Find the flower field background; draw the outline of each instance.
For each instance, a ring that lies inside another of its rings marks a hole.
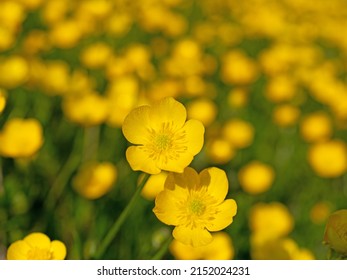
[[[119,259],[320,259],[346,258],[347,252],[347,183],[347,2],[343,0],[249,0],[245,1],[223,0],[84,0],[0,0],[0,259],[14,258]],[[178,219],[185,209],[186,198],[189,206],[189,216]],[[183,182],[185,193],[173,189]],[[192,227],[180,228],[181,219]],[[216,219],[214,223],[204,217],[205,213]],[[20,241],[31,233],[41,233]]]

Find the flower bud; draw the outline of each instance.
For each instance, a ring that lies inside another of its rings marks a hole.
[[[332,213],[328,219],[325,230],[324,239],[324,243],[329,245],[333,249],[337,252],[347,256],[347,209],[342,209]]]

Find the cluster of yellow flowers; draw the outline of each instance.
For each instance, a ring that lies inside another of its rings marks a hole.
[[[8,244],[23,237],[29,232],[35,232],[9,246],[7,259],[64,259],[67,253],[73,258],[89,258],[102,253],[97,250],[114,217],[126,203],[132,188],[123,186],[143,182],[142,197],[154,202],[153,211],[159,221],[174,228],[172,234],[174,239],[168,248],[175,259],[231,259],[238,253],[239,258],[268,259],[312,259],[322,252],[301,244],[295,231],[296,219],[312,222],[310,230],[322,233],[322,225],[327,223],[324,238],[326,244],[340,254],[346,255],[345,227],[339,225],[347,219],[344,212],[331,213],[345,207],[347,163],[347,91],[346,78],[347,37],[342,35],[347,28],[345,0],[315,1],[291,0],[259,0],[239,1],[217,0],[137,0],[2,0],[0,4],[0,158],[0,218],[4,217],[6,227],[12,229],[11,218],[19,227],[7,234],[0,233],[0,243]],[[52,215],[57,221],[61,214],[70,217],[69,230],[53,230],[56,237],[75,249],[68,253],[60,241],[51,241],[42,233],[50,227],[41,222]],[[21,215],[31,216],[41,205],[38,221],[14,219]],[[231,236],[249,244],[235,253]],[[243,213],[229,230],[237,211]],[[110,201],[117,205],[113,214],[108,209]],[[72,208],[83,214],[81,219],[75,217]],[[19,180],[30,173],[35,179]],[[82,239],[86,244],[83,250],[78,247]],[[78,235],[78,231],[91,233]],[[231,192],[234,199],[227,198]]]

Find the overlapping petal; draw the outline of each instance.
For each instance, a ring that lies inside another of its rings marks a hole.
[[[236,215],[237,211],[237,205],[234,199],[228,199],[219,205],[214,207],[214,211],[213,215],[206,219],[207,223],[206,224],[206,228],[210,231],[218,231],[223,229],[230,225],[233,221],[233,217]]]
[[[187,245],[190,245],[194,247],[204,246],[212,242],[213,239],[211,233],[207,230],[203,228],[196,228],[188,227],[184,225],[180,225],[182,226],[177,226],[173,231],[173,237],[179,241]]]

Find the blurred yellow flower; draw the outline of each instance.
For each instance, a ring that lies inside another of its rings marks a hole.
[[[282,105],[278,105],[278,106],[274,108],[273,115],[273,122],[282,127],[285,127],[293,125],[297,122],[298,119],[300,114],[300,110],[296,107],[292,105],[286,104]]]
[[[232,199],[225,199],[228,192],[228,180],[226,174],[223,170],[214,167],[205,169],[199,174],[193,169],[187,166],[182,173],[170,173],[165,183],[164,191],[158,194],[153,211],[159,220],[166,224],[175,226],[173,233],[173,237],[184,244],[196,247],[207,245],[212,242],[213,238],[210,232],[219,231],[225,228],[231,224],[237,211],[237,207],[236,202]]]
[[[269,80],[266,86],[266,90],[265,94],[268,99],[273,102],[277,103],[292,100],[297,92],[296,85],[292,78],[287,75],[278,75]]]
[[[241,186],[244,191],[250,194],[255,195],[262,193],[270,189],[275,177],[275,173],[272,167],[268,165],[258,161],[252,161],[245,166],[241,168],[238,174],[238,179]]]
[[[311,146],[308,152],[308,161],[310,165],[316,174],[321,177],[327,178],[331,178],[338,177],[344,174],[347,170],[347,150],[345,142],[338,140],[331,140],[327,142],[318,143]]]
[[[52,44],[55,46],[66,49],[74,47],[78,42],[82,36],[81,30],[77,22],[76,21],[71,19],[72,20],[64,20],[55,24],[51,30],[49,34],[49,38],[50,38]]]
[[[92,68],[92,69],[104,67],[106,65],[112,54],[112,50],[111,47],[106,44],[101,42],[97,42],[85,48],[82,52],[80,56],[80,59],[83,65],[84,65],[88,68]]]
[[[99,125],[105,121],[109,113],[109,105],[106,98],[96,93],[87,93],[89,94],[78,95],[69,97],[65,97],[63,101],[63,109],[64,113],[69,120],[76,123],[84,126],[88,126]]]
[[[126,157],[130,165],[133,170],[141,170],[150,174],[158,174],[163,170],[177,172],[183,172],[184,168],[190,164],[194,157],[202,148],[204,140],[204,128],[200,121],[194,120],[190,120],[186,121],[186,110],[184,106],[174,99],[169,97],[161,100],[155,103],[151,106],[146,105],[136,108],[129,113],[125,119],[122,127],[123,133],[127,140],[136,145],[128,148],[126,152]]]
[[[327,202],[323,201],[317,203],[311,208],[310,213],[310,218],[313,223],[317,224],[321,224],[325,222],[326,222],[327,219],[331,212],[331,205]]]
[[[234,255],[234,249],[231,237],[227,233],[223,232],[212,233],[213,241],[207,245],[199,247],[195,247],[188,245],[186,245],[176,240],[173,240],[170,246],[170,252],[176,259],[181,260],[229,260],[233,259]]]
[[[215,103],[211,100],[203,98],[199,98],[194,100],[188,104],[187,105],[187,114],[189,119],[195,119],[201,121],[202,123],[205,127],[210,125],[215,119],[217,114],[217,107]]]
[[[261,244],[252,245],[251,252],[252,259],[259,260],[314,260],[314,255],[308,249],[300,248],[294,240],[289,238],[279,238],[277,239],[272,239],[268,240]]]
[[[30,157],[37,153],[43,144],[43,133],[41,124],[35,119],[26,119],[14,118],[7,121],[4,126],[0,134],[0,155],[7,157],[17,158],[21,158]]]
[[[5,58],[1,58],[0,63],[0,86],[5,88],[7,89],[11,89],[21,85],[28,79],[29,69],[27,61],[22,57],[18,56],[9,56]]]
[[[0,114],[2,113],[6,105],[6,94],[5,90],[4,90],[0,88]]]
[[[156,174],[150,176],[142,190],[141,195],[145,198],[149,200],[154,200],[159,193],[164,190],[164,186],[168,173],[163,171],[162,173]],[[139,176],[142,177],[144,176]]]
[[[228,141],[223,138],[212,138],[214,139],[209,139],[206,146],[206,152],[209,158],[213,163],[218,164],[225,164],[227,163],[235,156],[236,152],[235,150],[232,146],[229,141]]]
[[[314,142],[329,139],[332,133],[332,126],[331,121],[327,114],[323,112],[317,112],[311,114],[307,116],[301,121],[300,126],[300,132],[303,138],[308,142]]]
[[[81,167],[76,175],[73,179],[73,186],[76,191],[82,196],[88,199],[97,199],[101,197],[107,193],[111,190],[117,178],[117,169],[112,163],[106,162],[99,163],[95,162],[88,162],[81,166]]]
[[[347,209],[343,209],[336,211],[329,216],[326,226],[324,236],[324,242],[337,252],[343,255],[347,256]]]
[[[230,142],[233,147],[238,149],[248,147],[253,141],[254,133],[254,129],[252,125],[248,122],[244,121],[240,119],[231,119],[224,124],[222,130],[222,134],[225,139]]]
[[[249,98],[247,90],[243,88],[235,88],[228,93],[228,103],[231,107],[236,108],[241,108],[247,105],[248,100]]]
[[[245,55],[243,52],[236,50],[227,53],[223,58],[222,63],[222,67],[221,71],[222,79],[225,83],[230,84],[234,84],[238,85],[242,84],[248,84],[253,82],[257,79],[258,75],[258,71],[257,66],[253,60]]]
[[[65,259],[66,255],[66,248],[63,242],[57,240],[51,241],[49,237],[42,233],[35,232],[28,235],[22,240],[19,240],[11,244],[7,251],[7,259],[10,260],[61,260]]]
[[[258,203],[253,206],[250,211],[249,218],[249,226],[252,232],[255,236],[255,242],[261,242],[262,240],[271,239],[282,237],[288,234],[293,230],[294,224],[294,219],[289,211],[286,206],[278,202],[273,202],[269,203]]]

